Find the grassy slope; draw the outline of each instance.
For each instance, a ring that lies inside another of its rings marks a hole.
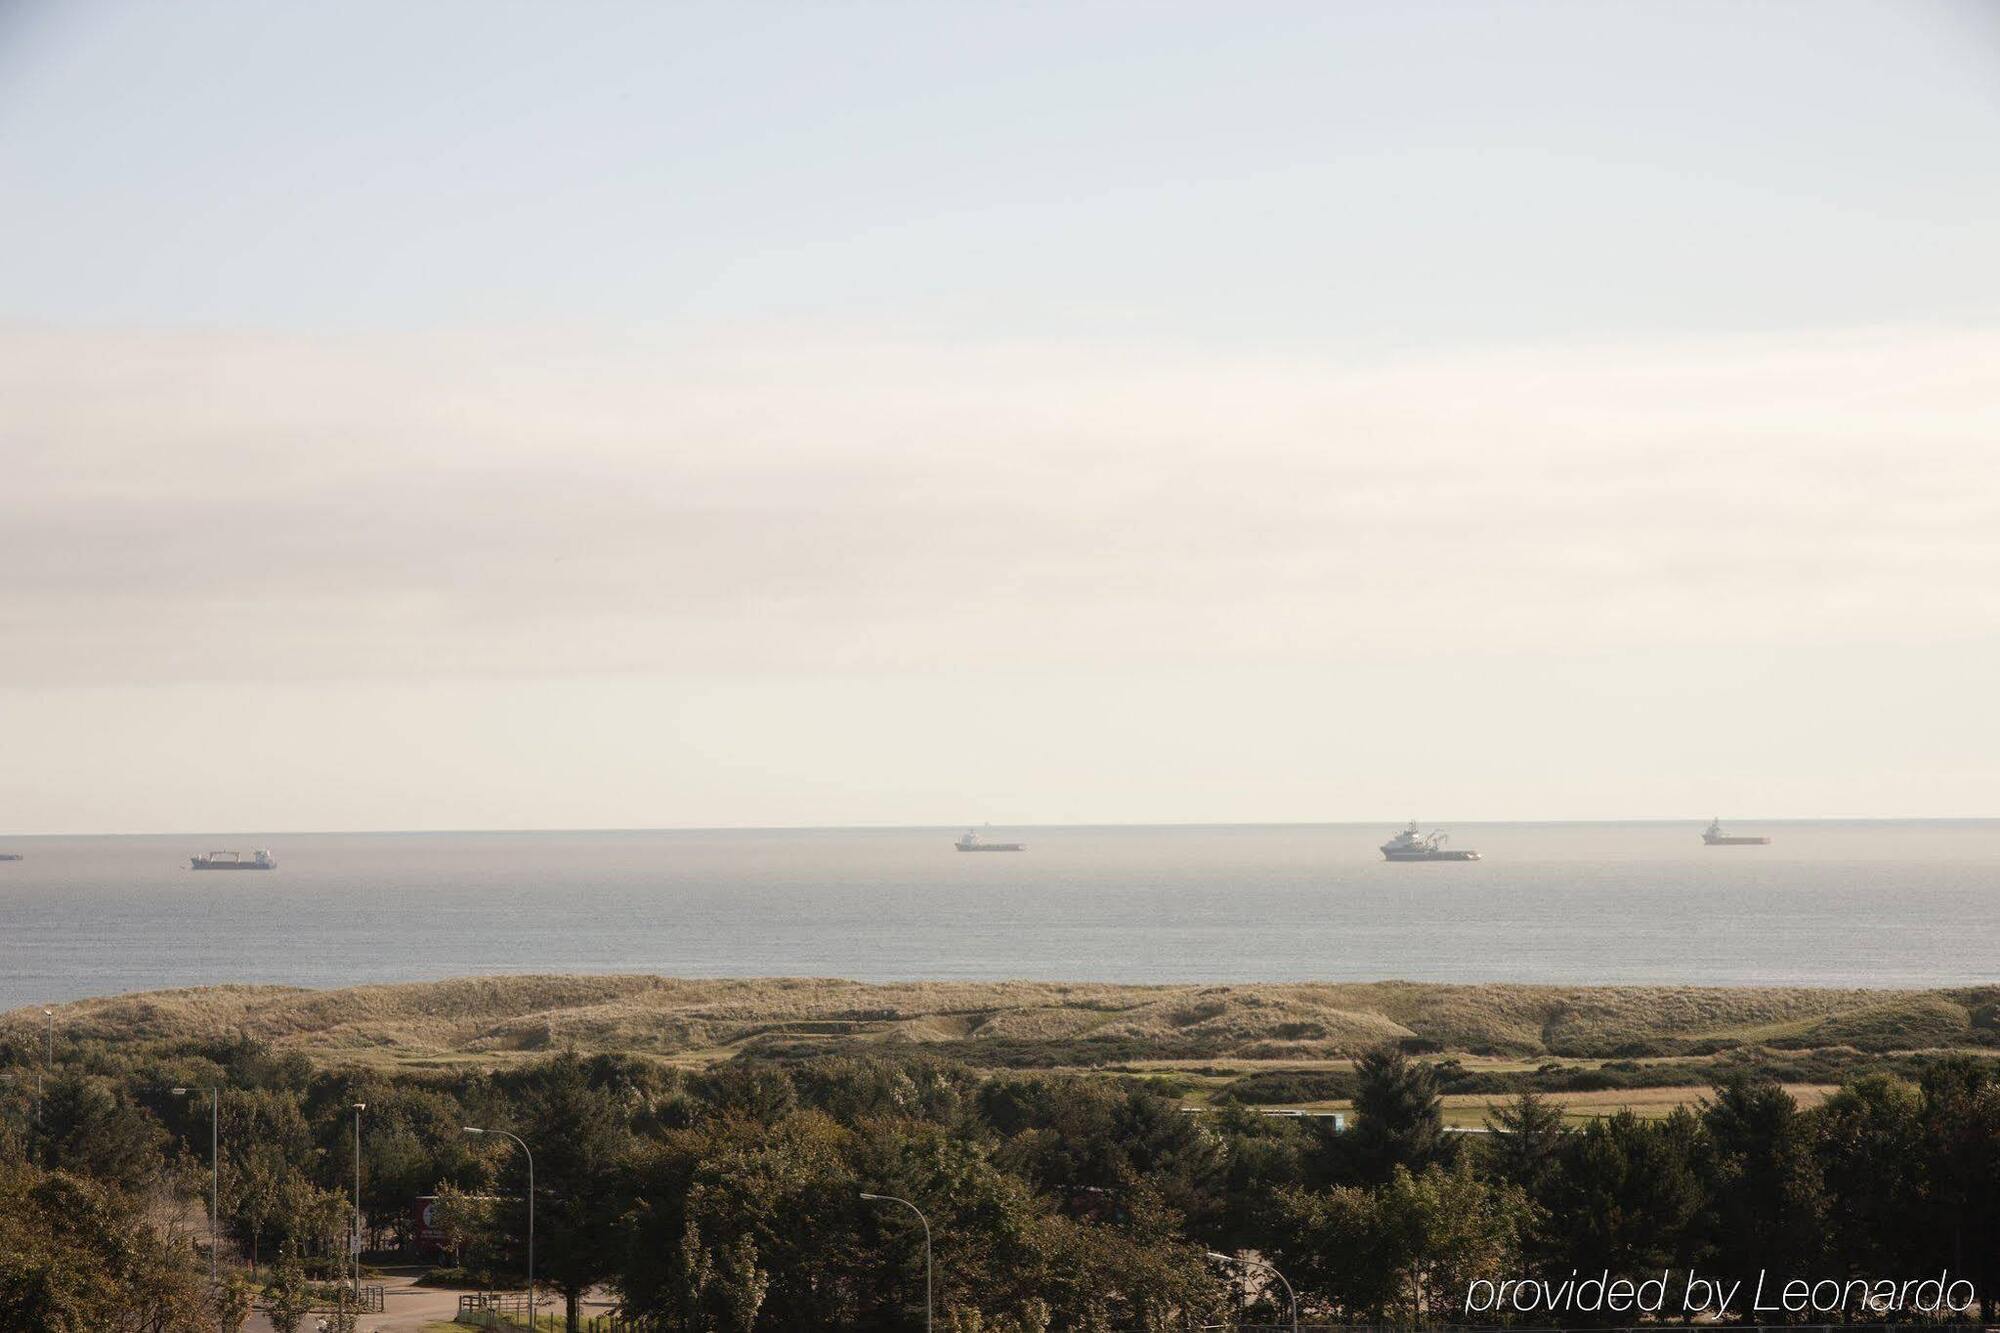
[[[1094,984],[941,982],[877,984],[808,979],[686,980],[647,976],[512,976],[316,991],[282,987],[228,986],[93,999],[61,1006],[59,1027],[69,1038],[112,1042],[241,1033],[324,1060],[414,1064],[497,1059],[560,1048],[648,1053],[686,1063],[705,1063],[760,1046],[850,1047],[886,1043],[935,1047],[974,1064],[1092,1065],[1142,1060],[1333,1061],[1387,1039],[1419,1039],[1441,1050],[1523,1061],[1678,1055],[1746,1043],[1795,1051],[1837,1048],[1883,1051],[1989,1045],[1995,1039],[2000,988],[1924,991],[1775,988],[1457,986],[1405,983],[1139,987]],[[41,1032],[38,1010],[0,1014],[0,1035],[23,1041]]]

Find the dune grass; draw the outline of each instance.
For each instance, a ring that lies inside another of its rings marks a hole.
[[[1874,1052],[2000,1046],[2000,987],[1915,991],[1806,988],[1568,987],[1390,982],[1271,985],[1130,986],[1031,982],[926,982],[871,984],[825,979],[682,979],[653,976],[495,976],[320,991],[270,986],[225,986],[89,999],[61,1006],[58,1023],[65,1040],[115,1042],[204,1038],[239,1033],[322,1061],[446,1066],[467,1061],[502,1063],[559,1049],[640,1053],[683,1064],[710,1064],[746,1050],[935,1049],[974,1064],[1095,1067],[1137,1061],[1342,1061],[1383,1041],[1525,1066],[1551,1061],[1703,1055],[1750,1044],[1797,1052],[1838,1048]],[[23,1044],[42,1031],[39,1010],[0,1014],[0,1041]]]

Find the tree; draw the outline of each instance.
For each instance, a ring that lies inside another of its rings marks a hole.
[[[66,1071],[49,1082],[41,1104],[41,1132],[36,1138],[38,1158],[47,1168],[65,1170],[127,1188],[135,1187],[161,1168],[165,1135],[156,1120],[120,1099],[107,1080]]]
[[[1935,1251],[1949,1256],[1951,1270],[1972,1280],[1982,1296],[1982,1318],[1991,1323],[1994,1311],[1994,1288],[2000,1285],[2000,1088],[1987,1065],[1964,1056],[1936,1061],[1921,1076],[1924,1193]]]
[[[1281,1268],[1347,1318],[1379,1321],[1388,1315],[1413,1323],[1441,1322],[1458,1314],[1470,1279],[1514,1269],[1533,1208],[1515,1185],[1483,1181],[1462,1161],[1450,1169],[1433,1163],[1418,1174],[1398,1165],[1387,1183],[1371,1188],[1348,1186],[1317,1194],[1293,1189],[1280,1196],[1287,1223],[1274,1250]]]
[[[1412,1062],[1398,1046],[1382,1045],[1364,1054],[1356,1063],[1357,1084],[1354,1105],[1357,1122],[1348,1139],[1348,1153],[1357,1177],[1365,1183],[1387,1182],[1399,1165],[1415,1172],[1433,1164],[1449,1164],[1455,1148],[1444,1131],[1441,1104],[1432,1070]]]
[[[1222,1140],[1227,1171],[1220,1187],[1224,1205],[1212,1238],[1217,1249],[1268,1249],[1274,1239],[1273,1197],[1279,1189],[1303,1182],[1307,1133],[1296,1118],[1266,1116],[1241,1106],[1225,1106],[1208,1118],[1210,1130]]]
[[[212,1289],[211,1296],[212,1319],[215,1327],[222,1333],[239,1333],[248,1319],[253,1307],[253,1288],[240,1274],[232,1273]]]
[[[1304,1290],[1317,1296],[1333,1314],[1352,1322],[1381,1322],[1398,1292],[1399,1257],[1379,1217],[1376,1194],[1368,1187],[1347,1185],[1319,1191],[1296,1188],[1281,1189],[1276,1199],[1277,1220],[1272,1250],[1277,1266]]]
[[[751,1333],[770,1285],[770,1277],[758,1268],[756,1241],[744,1234],[715,1252],[705,1248],[698,1227],[690,1221],[682,1245],[682,1327],[692,1333]]]
[[[205,1272],[195,1265],[191,1249],[167,1244],[128,1197],[106,1185],[62,1171],[47,1171],[29,1164],[0,1165],[0,1328],[48,1333],[102,1333],[144,1329],[149,1333],[200,1333],[213,1328],[212,1314],[203,1293]]]
[[[1695,1163],[1704,1154],[1702,1131],[1693,1117],[1683,1110],[1658,1123],[1643,1122],[1626,1110],[1595,1120],[1564,1137],[1555,1174],[1547,1187],[1539,1243],[1550,1271],[1573,1268],[1581,1272],[1609,1271],[1615,1276],[1633,1276],[1671,1265],[1687,1266],[1696,1254],[1695,1228],[1706,1200]]]
[[[1752,1280],[1758,1272],[1805,1273],[1813,1271],[1826,1250],[1826,1199],[1808,1128],[1790,1094],[1777,1082],[1738,1075],[1717,1086],[1714,1099],[1704,1104],[1702,1118],[1712,1154],[1708,1235],[1714,1251],[1711,1263],[1724,1277]]]
[[[325,1163],[325,1155],[314,1139],[297,1091],[282,1088],[224,1089],[219,1100],[223,1218],[228,1226],[249,1245],[253,1272],[267,1243],[288,1247],[296,1256],[309,1252],[323,1236],[323,1200],[316,1196],[311,1177]],[[206,1154],[206,1123],[201,1126],[201,1151]]]
[[[1005,1138],[995,1162],[1064,1198],[1084,1192],[1129,1192],[1130,1181],[1143,1179],[1198,1231],[1217,1224],[1226,1210],[1222,1193],[1228,1169],[1224,1139],[1151,1088],[1141,1084],[1072,1077],[1046,1077],[1000,1082],[981,1093],[982,1103]]]
[[[1450,1170],[1434,1164],[1416,1175],[1401,1166],[1377,1197],[1378,1224],[1388,1233],[1399,1284],[1398,1303],[1414,1324],[1442,1322],[1462,1313],[1462,1303],[1472,1278],[1517,1270],[1521,1243],[1533,1211],[1525,1196],[1515,1185],[1482,1181],[1463,1160]]]
[[[302,1267],[296,1258],[286,1253],[273,1267],[272,1279],[267,1286],[265,1311],[275,1333],[298,1333],[313,1306],[313,1294]]]
[[[627,1309],[667,1321],[674,1329],[710,1316],[690,1300],[710,1282],[700,1270],[744,1237],[750,1239],[764,1283],[758,1302],[762,1317],[772,1326],[856,1324],[868,1290],[881,1280],[876,1256],[860,1235],[859,1185],[849,1161],[855,1145],[853,1132],[816,1113],[802,1111],[769,1125],[747,1118],[706,1119],[692,1128],[670,1131],[634,1162],[633,1202],[621,1228],[624,1251],[612,1279]]]
[[[496,1200],[489,1196],[479,1195],[460,1190],[448,1182],[441,1182],[435,1188],[430,1223],[442,1235],[444,1246],[452,1254],[454,1263],[460,1266],[476,1266],[483,1259],[489,1275],[494,1246]]]
[[[1536,1092],[1529,1089],[1508,1103],[1489,1108],[1488,1162],[1495,1175],[1520,1189],[1531,1198],[1539,1198],[1547,1189],[1558,1168],[1558,1158],[1565,1132],[1563,1110]]]
[[[627,1118],[613,1094],[592,1084],[583,1060],[566,1053],[543,1067],[531,1092],[531,1117],[524,1137],[536,1153],[537,1213],[545,1225],[538,1227],[537,1274],[565,1297],[567,1327],[574,1333],[580,1328],[582,1295],[612,1273],[616,1246],[614,1226],[623,1206],[624,1172],[631,1138]],[[522,1198],[526,1197],[526,1172],[522,1172]]]
[[[1886,1075],[1868,1075],[1840,1089],[1811,1114],[1809,1127],[1825,1187],[1831,1244],[1835,1257],[1847,1271],[1860,1274],[1916,1272],[1927,1259],[1925,1161],[1921,1097],[1916,1087]]]

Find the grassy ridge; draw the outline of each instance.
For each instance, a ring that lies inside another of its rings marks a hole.
[[[2000,1046],[2000,987],[1900,991],[1803,988],[1575,987],[1406,983],[1160,986],[1002,982],[863,983],[812,979],[689,980],[649,976],[508,976],[319,991],[267,986],[227,986],[89,999],[59,1008],[64,1039],[109,1042],[190,1038],[232,1031],[324,1060],[419,1062],[550,1050],[643,1052],[696,1063],[793,1046],[822,1049],[887,1043],[937,1048],[973,1064],[1088,1065],[1148,1059],[1336,1060],[1387,1040],[1437,1052],[1524,1059],[1637,1059],[1710,1055],[1750,1046],[1782,1051],[1878,1052]],[[0,1041],[20,1049],[43,1031],[39,1009],[0,1014]]]

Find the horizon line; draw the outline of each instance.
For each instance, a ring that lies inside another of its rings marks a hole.
[[[891,823],[809,824],[615,825],[583,826],[237,829],[192,828],[125,831],[3,832],[0,839],[114,838],[226,836],[291,837],[359,836],[500,836],[673,833],[934,832],[959,828],[1020,830],[1334,828],[1403,825],[1412,821],[1406,818],[1310,820],[1212,820],[1016,822],[1004,821]],[[1896,823],[1975,823],[2000,821],[2000,814],[1964,815],[1770,815],[1730,817],[1735,824]],[[1646,816],[1575,818],[1495,818],[1420,820],[1435,826],[1697,824],[1719,816]]]

